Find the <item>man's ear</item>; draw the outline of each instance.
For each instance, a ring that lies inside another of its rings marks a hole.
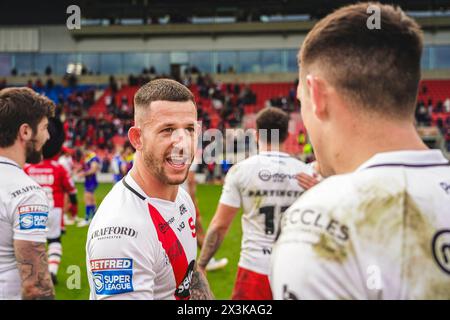
[[[328,84],[322,79],[316,76],[310,75],[306,75],[306,83],[307,89],[309,93],[310,98],[313,112],[317,118],[323,120],[328,116],[329,111],[327,86]]]
[[[140,128],[135,126],[133,126],[129,129],[128,134],[129,141],[136,150],[141,150],[142,148],[143,142],[142,144],[141,133],[142,133]]]
[[[30,125],[26,123],[21,124],[18,131],[18,138],[21,140],[26,141],[30,141],[33,137],[33,131]]]

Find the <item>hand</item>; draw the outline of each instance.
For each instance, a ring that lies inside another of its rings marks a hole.
[[[310,176],[310,175],[303,173],[301,173],[297,175],[296,178],[300,186],[306,190],[310,189],[311,188],[320,182],[316,177],[314,174],[314,176]]]

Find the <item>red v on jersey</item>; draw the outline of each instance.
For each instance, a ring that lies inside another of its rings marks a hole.
[[[155,227],[159,239],[169,259],[175,277],[176,285],[176,290],[174,294],[176,300],[187,300],[191,297],[189,291],[183,290],[180,291],[180,287],[183,286],[183,288],[188,289],[184,283],[187,276],[190,282],[189,270],[190,268],[184,249],[176,234],[168,224],[157,209],[149,203],[148,204],[149,212]]]

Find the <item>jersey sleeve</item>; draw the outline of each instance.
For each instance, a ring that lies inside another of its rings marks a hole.
[[[39,242],[46,242],[47,230],[47,224],[49,208],[49,204],[44,192],[38,186],[35,190],[30,191],[18,196],[18,197],[12,206],[11,211],[13,214],[12,220],[14,233],[13,238],[15,240],[21,240]]]
[[[134,226],[109,221],[103,226],[92,226],[88,234],[88,239],[86,247],[86,260],[88,276],[90,288],[90,300],[130,300],[134,299],[145,300],[150,300],[154,299],[155,274],[154,266],[159,257],[156,257],[157,252],[154,245],[158,239],[149,241],[147,232]],[[96,214],[101,214],[101,207]]]
[[[360,269],[358,259],[355,255],[354,245],[351,233],[351,228],[346,221],[338,213],[343,209],[337,204],[330,204],[320,200],[320,193],[325,188],[318,188],[305,194],[306,198],[300,197],[286,212],[282,219],[282,232],[275,245],[271,259],[270,281],[274,299],[290,300],[305,299],[368,299],[364,276]]]
[[[239,175],[241,174],[240,165],[236,164],[229,170],[226,176],[222,191],[221,197],[219,202],[226,205],[237,208],[241,207],[241,196],[239,186]]]

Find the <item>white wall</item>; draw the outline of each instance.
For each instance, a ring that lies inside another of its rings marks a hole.
[[[298,48],[300,44],[304,39],[304,35],[291,35],[287,36],[267,35],[235,36],[219,36],[217,37],[205,36],[160,37],[146,39],[138,38],[118,38],[110,39],[106,38],[92,39],[83,39],[76,42],[65,27],[44,26],[39,28],[40,38],[40,52],[92,52],[159,51],[190,51],[219,50],[258,49],[271,49]]]
[[[65,26],[40,26],[31,28],[0,28],[0,51],[5,52],[32,51],[49,52],[127,52],[144,51],[149,52],[176,51],[235,50],[270,49],[297,49],[304,40],[305,34],[291,35],[257,35],[219,36],[215,37],[209,36],[192,36],[143,38],[97,38],[75,40]],[[450,45],[450,29],[436,33],[425,32],[425,44],[441,45],[445,44]]]
[[[37,28],[16,28],[0,28],[0,52],[23,52],[37,51],[39,48],[39,32]]]

